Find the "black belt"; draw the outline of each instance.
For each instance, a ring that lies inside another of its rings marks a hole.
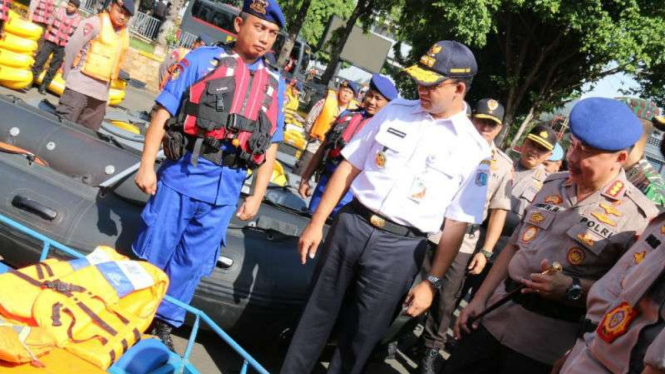
[[[533,294],[523,294],[518,292],[512,296],[512,301],[520,305],[525,309],[544,316],[569,322],[578,323],[586,313],[586,308],[571,306],[558,302],[545,299]],[[507,276],[505,283],[505,291],[510,292],[521,284],[516,282]]]
[[[357,213],[374,227],[397,235],[409,237],[427,237],[427,235],[418,229],[396,223],[372,211],[366,207],[356,199],[352,199],[351,206],[355,211]]]
[[[220,149],[218,147],[214,147],[204,142],[201,147],[200,153],[199,157],[201,157],[219,166],[232,167],[238,167],[239,165],[238,161],[240,161],[236,153],[232,153],[224,152]],[[189,151],[193,153],[195,144],[197,138],[190,136],[186,136],[187,140],[185,148]]]

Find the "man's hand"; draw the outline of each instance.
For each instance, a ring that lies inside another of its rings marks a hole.
[[[486,301],[480,300],[476,296],[461,312],[457,319],[453,330],[455,339],[460,340],[463,334],[467,334],[471,332],[471,329],[476,330],[479,326],[480,320],[474,321],[470,330],[468,325],[467,325],[469,318],[478,315],[483,312],[486,308]]]
[[[300,253],[301,264],[305,264],[308,256],[312,259],[316,256],[317,249],[322,239],[323,234],[323,230],[321,226],[314,224],[310,222],[305,229],[300,237],[298,245],[299,255]]]
[[[468,273],[473,275],[477,275],[481,273],[486,265],[487,263],[487,258],[481,253],[476,253],[472,259],[468,267]]]
[[[313,193],[308,181],[302,180],[300,183],[298,192],[300,196],[304,199],[312,195],[312,193]]]
[[[240,220],[246,221],[254,217],[258,212],[262,199],[256,196],[247,196],[241,207],[237,211],[236,215]]]
[[[156,174],[153,167],[147,168],[140,167],[135,177],[135,182],[138,187],[145,193],[151,195],[155,195],[157,187],[157,179]]]
[[[524,293],[535,293],[544,298],[560,301],[565,295],[567,289],[572,285],[572,278],[563,274],[559,270],[550,274],[532,273],[531,276],[531,280],[525,279],[520,280],[526,287],[520,292]],[[541,270],[544,272],[552,268],[548,260],[545,259],[541,261]]]
[[[435,292],[431,284],[427,281],[423,281],[417,285],[417,286],[410,290],[404,302],[404,306],[407,307],[406,314],[412,317],[416,317],[423,313],[431,306]]]

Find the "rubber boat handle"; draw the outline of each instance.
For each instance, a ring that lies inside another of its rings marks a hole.
[[[24,196],[16,195],[12,201],[12,205],[18,208],[29,212],[37,215],[44,219],[51,221],[57,217],[57,211],[42,204],[36,201],[30,199]]]

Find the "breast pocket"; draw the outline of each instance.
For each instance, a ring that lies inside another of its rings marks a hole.
[[[408,149],[407,134],[398,130],[387,128],[380,131],[375,138],[376,143],[369,153],[365,168],[372,169],[394,169],[402,166],[406,163],[408,156],[406,150]]]
[[[597,233],[591,230],[587,225],[578,223],[569,229],[566,234],[588,252],[595,256],[600,256],[603,251],[609,243],[609,240]],[[581,265],[582,261],[578,264]]]
[[[556,213],[533,207],[529,207],[526,211],[524,216],[522,219],[522,224],[517,242],[521,249],[534,249],[538,247],[538,242],[542,236],[542,232],[548,230],[556,218]]]

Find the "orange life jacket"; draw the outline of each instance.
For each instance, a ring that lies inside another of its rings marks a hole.
[[[42,328],[52,336],[57,346],[63,348],[105,370],[128,349],[141,338],[141,334],[149,325],[168,287],[168,278],[162,271],[147,262],[130,260],[107,247],[101,247],[88,257],[67,262],[52,260],[0,275],[0,313],[8,322]]]
[[[320,141],[324,140],[327,133],[340,113],[339,112],[339,106],[337,96],[337,92],[329,89],[321,112],[310,129],[309,137],[314,137]],[[357,101],[353,100],[348,105],[346,109],[351,110],[358,108]]]
[[[100,25],[100,31],[96,38],[90,42],[81,71],[83,73],[93,78],[107,82],[118,78],[121,59],[129,47],[129,32],[126,26],[117,33],[107,12],[99,13]]]

